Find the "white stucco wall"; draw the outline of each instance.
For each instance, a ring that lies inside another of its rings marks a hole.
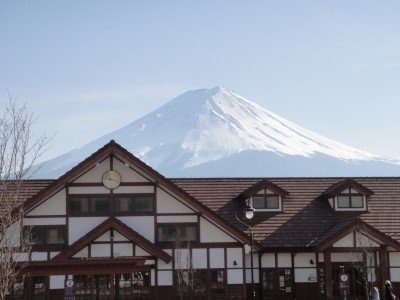
[[[155,238],[154,235],[154,216],[130,216],[122,217],[122,216],[117,218],[127,225],[153,243]]]
[[[121,256],[133,256],[133,245],[130,243],[115,243],[114,241],[113,246],[113,251],[114,257]]]
[[[334,242],[333,247],[354,247],[354,239],[353,232],[351,232],[351,233],[347,235],[335,243]]]
[[[213,224],[202,217],[200,219],[200,240],[202,243],[209,242],[235,242],[236,240]]]
[[[65,215],[66,213],[66,192],[65,188],[60,191],[46,200],[41,204],[32,210],[28,213],[27,212],[27,216],[54,215]]]
[[[262,256],[261,261],[262,267],[265,268],[274,268],[275,266],[275,254],[273,253],[264,253]]]
[[[227,268],[242,268],[243,266],[243,257],[242,248],[227,248]],[[235,261],[237,265],[233,265]]]
[[[55,276],[50,276],[50,289],[64,289],[65,277],[65,275],[53,275]]]
[[[184,204],[160,188],[157,188],[157,212],[160,213],[193,213],[194,211]]]
[[[192,259],[194,268],[207,268],[207,249],[203,248],[194,248],[196,249],[192,249]]]
[[[289,253],[278,253],[278,267],[283,268],[291,267],[292,266],[291,259],[291,254]]]
[[[39,225],[65,225],[66,223],[66,218],[53,218],[47,217],[49,218],[25,218],[24,221],[24,225],[28,226]]]
[[[228,269],[227,272],[227,283],[230,284],[241,284],[244,282],[243,279],[243,270],[241,269]]]
[[[295,268],[294,272],[295,282],[298,283],[304,283],[317,282],[317,275],[316,268]]]
[[[389,252],[389,265],[392,267],[400,267],[400,252]]]
[[[297,267],[315,267],[316,263],[316,258],[315,253],[297,253],[294,257],[294,266]],[[310,260],[312,260],[314,264],[312,264],[311,265]]]
[[[101,223],[105,221],[108,217],[72,217],[70,218],[69,219],[69,231],[68,229],[69,237],[69,245],[70,245],[76,241],[84,235],[96,227]]]
[[[172,285],[173,281],[173,275],[172,271],[168,270],[160,270],[156,273],[158,273],[158,285],[161,286],[168,286]]]
[[[178,215],[174,216],[157,216],[157,222],[160,223],[166,223],[193,222],[197,222],[197,215]]]
[[[91,169],[82,175],[73,182],[78,183],[95,183],[102,182],[102,177],[104,173],[108,170],[110,170],[110,159],[108,158],[103,161],[97,164]]]
[[[210,268],[224,268],[225,266],[225,258],[224,249],[222,248],[211,248],[209,249],[210,261]]]
[[[139,170],[135,170],[135,168],[136,167],[127,165],[119,160],[119,159],[114,158],[113,161],[113,169],[118,172],[121,176],[121,181],[126,182],[149,182],[149,180],[144,177],[140,172]]]

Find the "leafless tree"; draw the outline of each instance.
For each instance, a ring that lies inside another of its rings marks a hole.
[[[33,174],[33,166],[44,151],[49,141],[45,135],[39,136],[35,136],[32,130],[33,125],[36,120],[32,114],[28,112],[26,105],[18,106],[17,100],[9,94],[9,101],[4,107],[0,107],[0,218],[0,299],[4,299],[11,291],[20,273],[21,269],[25,267],[32,247],[32,240],[29,232],[22,234],[22,229],[24,213],[20,202],[26,197],[23,191],[23,185],[29,174]]]
[[[353,268],[357,271],[359,276],[357,284],[363,287],[365,295],[365,299],[369,300],[369,296],[372,288],[377,285],[377,279],[380,278],[379,273],[379,269],[376,263],[376,253],[370,250],[376,247],[376,243],[368,237],[368,232],[358,232],[358,230],[355,234],[355,242],[354,249],[351,253],[352,259],[351,259]]]
[[[179,299],[192,299],[193,297],[195,285],[195,277],[196,271],[195,264],[193,260],[193,256],[191,250],[190,241],[183,241],[181,235],[176,234],[175,241],[174,255],[175,263],[176,287]]]

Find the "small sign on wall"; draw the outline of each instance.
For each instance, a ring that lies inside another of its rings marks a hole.
[[[317,281],[317,277],[313,275],[309,275],[308,277],[308,281],[311,282],[316,282]]]

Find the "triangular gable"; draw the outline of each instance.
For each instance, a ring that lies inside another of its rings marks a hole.
[[[313,246],[319,251],[323,251],[352,232],[357,231],[361,232],[366,237],[376,241],[377,240],[381,241],[385,245],[390,246],[397,250],[400,250],[400,243],[384,233],[359,218],[347,220],[340,222],[336,224],[317,239],[311,246]]]
[[[247,189],[241,193],[238,197],[240,200],[244,200],[249,198],[259,192],[259,191],[263,189],[267,189],[279,195],[280,196],[286,196],[290,194],[285,190],[268,180],[261,180]]]
[[[53,260],[63,260],[71,258],[74,255],[101,236],[106,232],[111,229],[118,231],[121,234],[152,255],[162,260],[167,263],[171,261],[172,257],[156,245],[152,243],[134,230],[123,223],[119,220],[114,218],[109,218],[98,226],[89,232],[67,248],[54,257]]]
[[[211,220],[227,232],[243,243],[251,243],[249,236],[228,222],[216,213],[179,187],[136,157],[113,140],[111,141],[59,178],[36,195],[28,200],[23,205],[24,212],[28,212],[37,206],[47,198],[57,192],[71,182],[95,166],[100,161],[111,155],[122,159],[131,166],[136,168],[148,179],[160,187],[173,191],[177,196],[181,198],[205,216]],[[255,249],[260,249],[263,247],[258,242],[254,241],[254,245]]]
[[[332,198],[336,196],[345,190],[350,188],[356,190],[367,197],[368,197],[374,194],[374,192],[368,188],[363,185],[352,179],[346,179],[336,183],[326,190],[325,192],[321,194],[320,198],[323,199],[327,199]]]

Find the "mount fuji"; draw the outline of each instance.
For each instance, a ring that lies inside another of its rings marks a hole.
[[[39,170],[34,174],[34,178],[55,178],[61,175],[113,139],[146,163],[167,177],[243,177],[318,176],[400,176],[400,160],[380,156],[345,145],[303,128],[267,110],[232,91],[222,87],[217,87],[212,89],[203,89],[186,92],[154,111],[122,128],[101,137],[79,148],[42,163]]]

